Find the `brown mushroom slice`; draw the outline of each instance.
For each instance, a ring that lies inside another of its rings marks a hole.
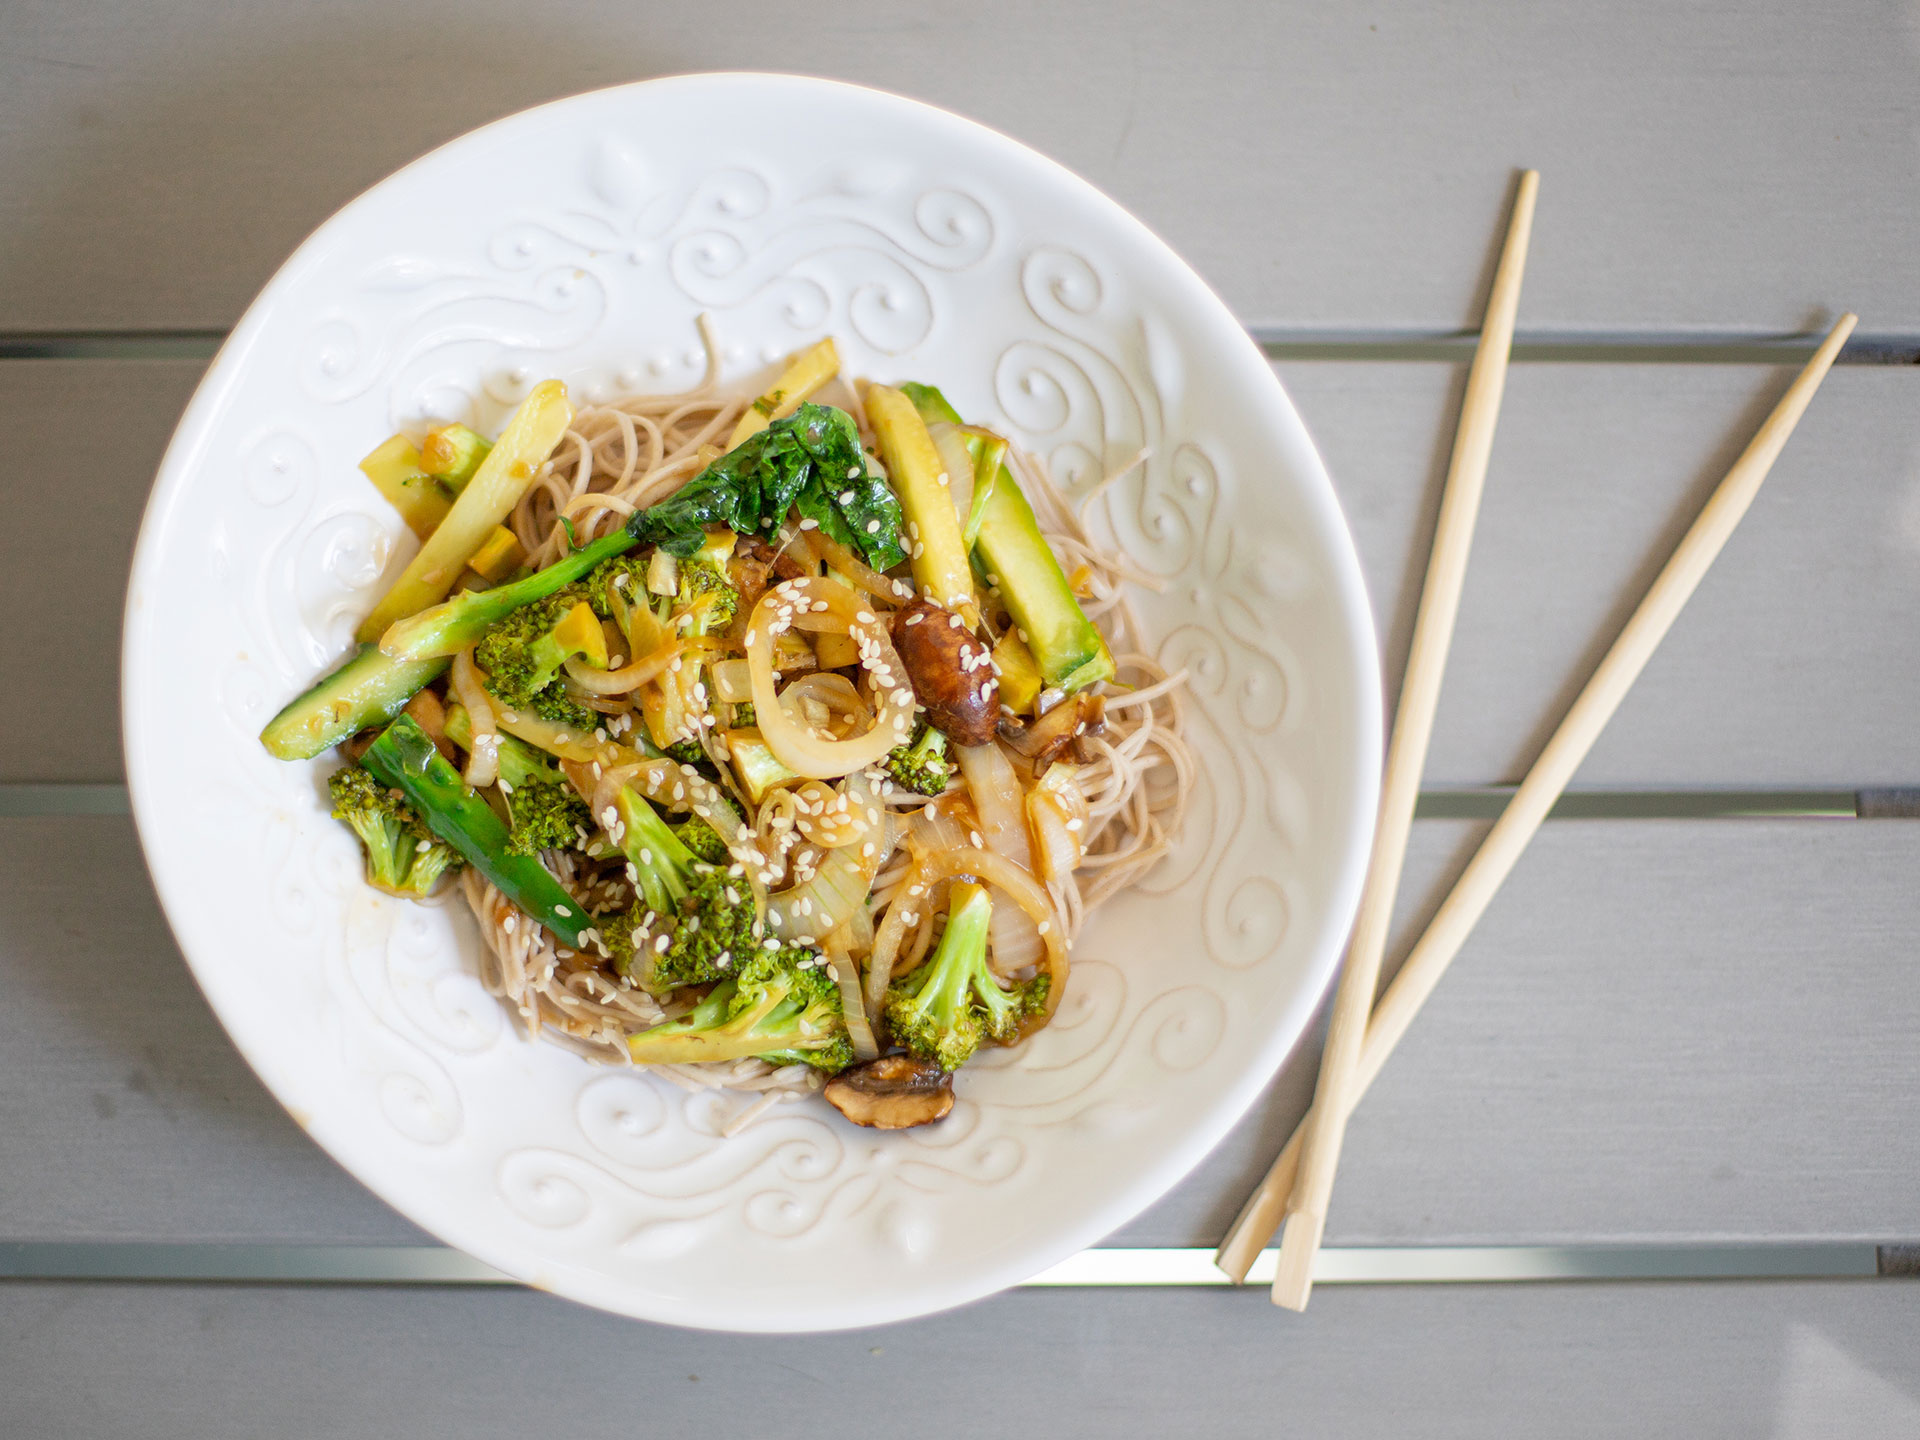
[[[828,1082],[824,1089],[825,1096],[847,1119],[865,1127],[893,1130],[933,1123],[947,1116],[955,1102],[950,1075],[934,1063],[904,1055],[890,1055],[848,1068]]]
[[[890,623],[891,637],[911,683],[916,700],[926,709],[928,722],[960,745],[977,746],[992,739],[999,707],[999,686],[990,649],[969,630],[958,615],[923,599],[895,612]]]
[[[1017,717],[1002,716],[998,728],[999,736],[1014,752],[1030,762],[1036,777],[1042,775],[1068,745],[1088,735],[1098,735],[1104,728],[1104,697],[1083,691],[1078,695],[1062,700],[1032,723],[1022,723]]]

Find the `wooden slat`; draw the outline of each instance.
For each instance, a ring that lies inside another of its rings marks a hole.
[[[1355,1118],[1328,1228],[1330,1244],[1466,1244],[1920,1238],[1920,1137],[1909,1121],[1920,1094],[1920,994],[1910,982],[1920,828],[1893,821],[1593,822],[1550,825]],[[325,1159],[264,1094],[211,1019],[162,926],[125,819],[0,820],[0,1238],[388,1242],[420,1238]],[[1134,1246],[1212,1244],[1310,1097],[1311,1044],[1197,1174],[1111,1241]],[[1404,934],[1478,831],[1459,821],[1417,824],[1399,929]]]
[[[1107,188],[1191,258],[1251,324],[1451,328],[1472,321],[1514,166],[1535,165],[1546,178],[1523,326],[1803,329],[1838,308],[1858,308],[1867,331],[1920,327],[1920,262],[1904,242],[1920,221],[1920,154],[1911,143],[1920,97],[1910,23],[1898,8],[1871,0],[1821,5],[1544,4],[1189,5],[1174,26],[1159,5],[1077,6],[993,13],[892,2],[794,12],[772,0],[723,0],[696,8],[653,0],[560,0],[534,11],[497,1],[445,11],[329,0],[237,12],[216,0],[152,5],[39,5],[10,16],[0,89],[0,220],[10,244],[0,275],[0,328],[219,326],[229,324],[282,257],[337,205],[434,144],[521,107],[583,89],[671,71],[793,69],[883,86],[957,108],[1028,141]]]
[[[1920,1395],[1911,1366],[1920,1324],[1908,1282],[1838,1282],[1350,1289],[1319,1294],[1306,1320],[1275,1311],[1263,1292],[1030,1292],[1000,1297],[956,1313],[878,1330],[809,1337],[725,1336],[635,1325],[530,1292],[19,1284],[0,1287],[0,1375],[10,1436],[210,1440],[267,1435],[387,1435],[474,1440],[552,1433],[625,1440],[636,1435],[783,1433],[801,1411],[850,1440],[881,1436],[974,1437],[1011,1422],[1020,1433],[1090,1436],[1204,1435],[1225,1440],[1286,1434],[1479,1440],[1488,1435],[1746,1437],[1888,1439],[1920,1429]]]
[[[1920,446],[1920,371],[1853,369],[1831,375],[1738,531],[1577,776],[1580,787],[1903,784],[1920,777],[1920,668],[1912,664],[1911,616],[1920,610],[1920,496],[1913,463]],[[1517,781],[1714,485],[1788,382],[1786,373],[1750,367],[1565,365],[1516,365],[1509,385],[1428,765],[1429,786]],[[1286,364],[1279,370],[1324,455],[1353,526],[1382,633],[1386,675],[1397,678],[1404,663],[1460,379],[1439,366]]]
[[[1912,664],[1911,617],[1920,611],[1920,370],[1846,369],[1830,377],[1746,521],[1580,774],[1579,785],[1841,787],[1920,782],[1920,667]],[[1428,769],[1429,785],[1474,785],[1516,779],[1703,497],[1785,381],[1766,367],[1518,365],[1513,372]],[[61,361],[0,364],[0,418],[22,461],[0,487],[15,502],[0,536],[0,597],[14,621],[0,781],[105,781],[121,775],[115,711],[119,614],[133,532],[166,439],[199,369],[187,361]],[[1388,675],[1403,663],[1459,380],[1451,366],[1284,364],[1280,372],[1325,454],[1355,531],[1383,634]],[[38,503],[55,486],[64,503]]]
[[[8,695],[0,732],[0,782],[110,780],[122,777],[118,711],[121,617],[134,542],[156,467],[203,366],[190,364],[51,361],[0,364],[0,434],[7,435],[9,464],[0,479],[0,501],[8,520],[0,529],[0,609],[8,616],[5,654]]]

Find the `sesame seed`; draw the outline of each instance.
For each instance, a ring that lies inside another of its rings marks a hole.
[[[424,854],[431,850],[432,844],[430,840],[422,839],[416,844],[416,852]]]
[[[1037,933],[1043,936],[1049,933],[1051,929],[1051,922],[1042,920],[1037,927]]]
[[[849,505],[855,502],[856,496],[854,490],[847,490],[840,493],[838,500],[841,505]],[[877,528],[877,520],[872,524]]]
[[[878,519],[874,519],[868,521],[865,527],[866,533],[871,534],[877,533],[880,527],[880,523]]]
[[[517,927],[517,916],[512,913],[508,913],[501,922],[503,931],[509,934],[513,934]]]
[[[970,832],[969,838],[972,845],[977,849],[984,849],[984,844],[981,835],[977,832]]]
[[[606,728],[603,726],[595,729],[595,738],[597,741],[604,742],[609,738]]]
[[[805,517],[800,521],[799,528],[803,531],[809,530],[817,528],[817,522],[810,517]]]
[[[848,468],[846,478],[851,479],[857,479],[862,473],[862,467],[858,465],[853,465]]]
[[[556,904],[554,908],[556,915],[565,918],[570,918],[574,912],[570,908],[564,905]]]
[[[657,953],[664,954],[668,949],[670,945],[670,937],[663,933],[654,940],[654,947]]]
[[[907,617],[904,624],[911,626],[920,624],[925,618],[924,612],[915,612]]]

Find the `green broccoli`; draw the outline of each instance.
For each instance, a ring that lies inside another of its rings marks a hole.
[[[708,821],[696,815],[688,818],[674,829],[678,839],[696,858],[712,865],[723,866],[731,862],[727,844]]]
[[[367,881],[376,888],[398,897],[416,899],[428,895],[443,874],[460,869],[460,855],[434,835],[407,801],[358,765],[351,765],[335,773],[327,782],[333,801],[332,815],[349,825],[360,838],[365,854]]]
[[[726,631],[738,610],[741,594],[731,583],[723,566],[709,561],[703,554],[700,558],[680,561],[678,568],[678,587],[674,607],[687,616],[684,633],[690,635],[704,635]]]
[[[921,719],[911,740],[896,747],[886,757],[887,770],[897,784],[915,793],[928,796],[938,796],[947,789],[953,775],[953,764],[947,753],[947,736]]]
[[[685,765],[701,766],[708,763],[708,757],[698,738],[689,737],[666,746],[663,753]]]
[[[597,616],[619,620],[620,616],[616,606],[629,609],[635,604],[645,604],[648,598],[645,580],[645,565],[630,554],[624,554],[602,561],[579,583],[587,602]]]
[[[581,589],[570,588],[516,610],[489,628],[476,646],[474,660],[487,675],[487,689],[508,705],[526,708],[556,721],[591,727],[591,715],[568,696],[558,679],[562,664],[573,656],[584,656],[590,664],[604,668],[608,658],[602,627]]]
[[[759,1057],[777,1065],[804,1063],[831,1074],[847,1067],[854,1057],[845,1026],[839,990],[818,951],[792,945],[757,951],[734,975],[719,983],[688,1014],[628,1038],[630,1056],[638,1063],[683,1063]]]
[[[884,1013],[895,1040],[920,1058],[935,1060],[944,1070],[955,1070],[967,1062],[983,1041],[1011,1042],[1025,1018],[1043,1009],[1049,984],[1046,976],[1004,987],[988,966],[986,950],[993,903],[984,887],[965,882],[953,885],[946,928],[933,955],[917,969],[888,988]]]
[[[579,794],[541,750],[503,732],[497,736],[498,777],[512,819],[508,850],[517,855],[536,855],[546,848],[574,848],[595,828],[589,808]],[[445,735],[463,749],[472,750],[472,720],[463,706],[450,706],[445,719]]]
[[[753,701],[736,703],[733,708],[733,729],[758,728],[757,712]]]
[[[755,953],[760,943],[755,935],[757,912],[749,885],[726,870],[700,860],[643,797],[628,788],[616,800],[616,836],[638,895],[630,911],[599,924],[617,970],[656,995],[684,985],[707,983],[724,978]]]

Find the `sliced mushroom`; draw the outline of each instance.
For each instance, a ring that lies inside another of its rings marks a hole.
[[[1104,697],[1084,692],[1059,702],[1030,724],[1011,716],[1001,716],[998,734],[1014,752],[1030,762],[1036,777],[1043,774],[1069,744],[1076,745],[1076,758],[1083,760],[1089,758],[1081,753],[1079,743],[1087,736],[1100,734],[1104,728]]]
[[[906,669],[917,701],[926,709],[928,722],[960,745],[977,746],[993,738],[999,705],[999,685],[989,648],[968,630],[957,614],[922,599],[894,613],[890,623],[892,639]]]
[[[955,1101],[950,1076],[935,1063],[903,1055],[889,1055],[849,1068],[830,1080],[823,1089],[826,1099],[855,1124],[878,1129],[902,1129],[937,1122],[949,1113]]]

